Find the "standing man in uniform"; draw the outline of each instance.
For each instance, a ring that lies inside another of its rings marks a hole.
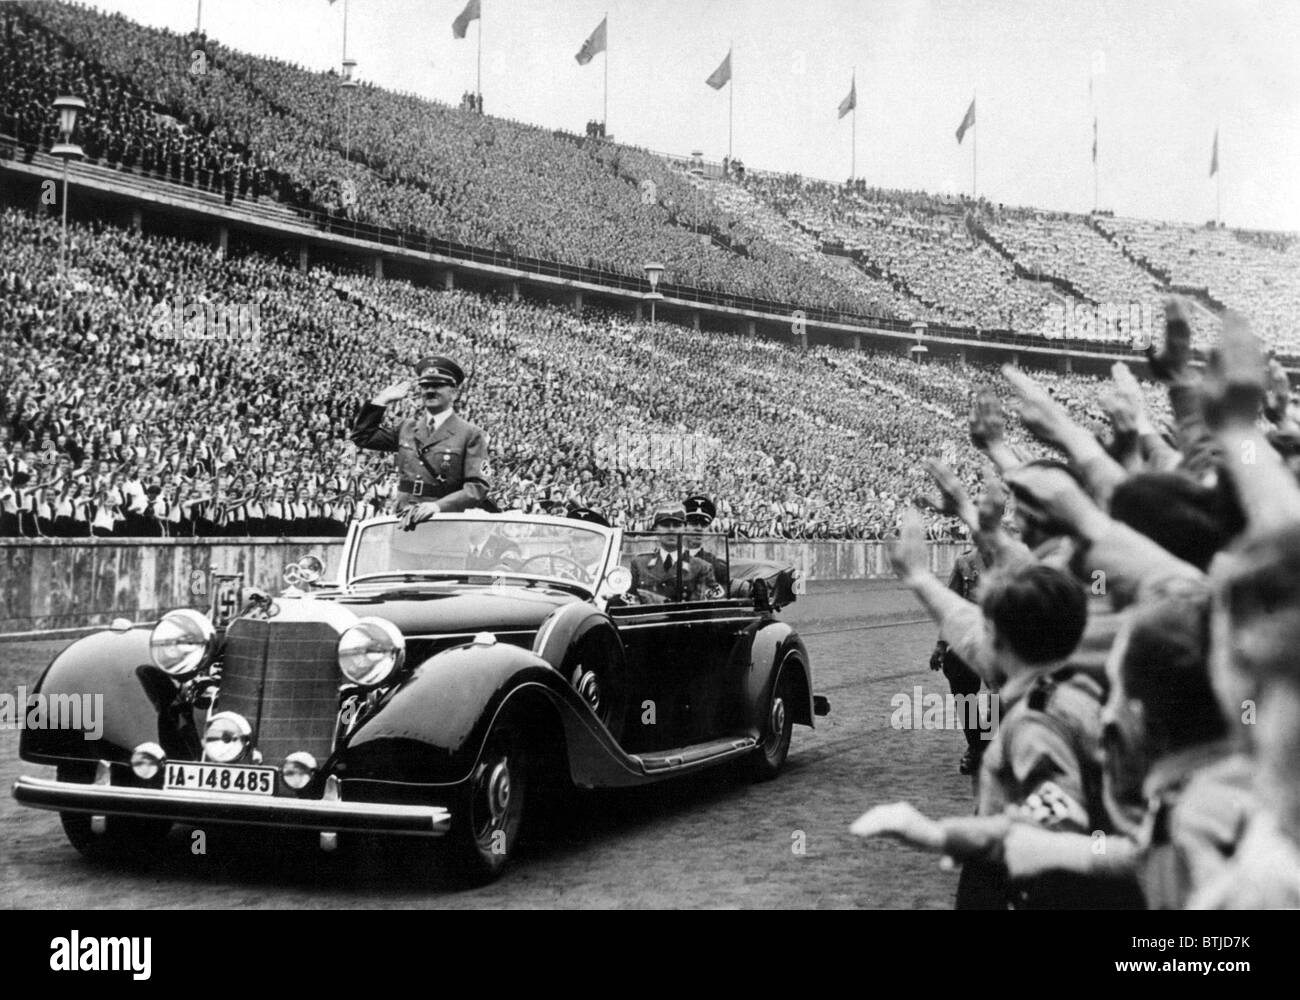
[[[953,695],[977,695],[981,686],[980,676],[948,647],[946,641],[939,639],[930,657],[930,670],[941,670],[948,681]],[[947,587],[967,602],[977,603],[976,590],[981,574],[991,563],[977,547],[962,552],[956,559]],[[968,748],[959,762],[959,772],[965,776],[976,772],[985,744],[978,728],[966,727],[964,732]]]
[[[354,421],[351,439],[358,447],[396,453],[399,478],[396,511],[404,513],[402,525],[406,531],[442,512],[455,512],[486,505],[488,485],[487,433],[460,417],[452,410],[466,377],[460,366],[449,357],[435,355],[420,359],[415,366],[415,376],[425,404],[425,412],[417,417],[410,417],[393,426],[383,427],[384,408],[409,394],[412,384],[409,380],[384,389],[373,400],[362,405]]]

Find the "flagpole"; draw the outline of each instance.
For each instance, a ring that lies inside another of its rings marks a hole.
[[[733,156],[732,147],[734,116],[734,65],[732,61],[734,41],[729,40],[729,47],[728,64],[730,71],[730,77],[728,82],[729,98],[729,124],[728,147],[728,161],[730,162]]]
[[[608,64],[609,60],[608,29],[608,12],[605,12],[604,21],[606,29],[605,33],[604,64],[604,89],[602,119],[602,127],[606,138],[608,133]]]
[[[1216,227],[1222,225],[1221,218],[1221,183],[1222,171],[1221,164],[1218,160],[1218,139],[1219,131],[1216,126],[1216,169],[1215,173],[1216,183]]]
[[[347,56],[347,32],[348,10],[348,0],[344,0],[343,35],[343,50],[342,57],[346,62]]]
[[[856,92],[856,67],[854,67],[851,79],[851,93],[854,99],[852,111],[851,166],[850,179],[851,183],[856,178],[856,113],[857,109]]]
[[[481,54],[482,50],[481,46],[482,38],[482,4],[480,0],[479,16],[477,19],[478,26],[477,33],[477,44],[476,83],[476,93],[481,105]]]
[[[972,147],[972,201],[977,200],[977,153],[978,131],[978,112],[976,106],[976,92],[973,91],[972,102],[972,108],[975,112],[975,119],[972,125],[973,136]]]

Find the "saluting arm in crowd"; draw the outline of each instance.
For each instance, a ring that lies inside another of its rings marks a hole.
[[[1108,592],[1136,596],[1140,588],[1155,586],[1177,578],[1201,581],[1205,575],[1195,567],[1172,555],[1149,537],[1110,517],[1093,502],[1068,473],[1059,468],[1035,464],[1010,473],[1007,480],[1018,500],[1061,527],[1084,544],[1083,560],[1085,572],[1101,571]]]
[[[1103,508],[1107,508],[1114,489],[1128,477],[1124,468],[1112,459],[1093,435],[1073,421],[1065,410],[1035,379],[1011,365],[1004,365],[1001,372],[1016,390],[1020,398],[1020,417],[1023,424],[1035,437],[1064,451],[1072,466],[1081,473],[1089,492]]]
[[[923,521],[915,510],[907,510],[900,523],[899,537],[888,544],[888,553],[895,573],[903,584],[910,588],[929,614],[940,625],[940,640],[946,643],[950,651],[970,666],[992,690],[997,688],[999,680],[994,669],[994,658],[987,639],[983,615],[979,606],[959,596],[942,583],[928,568],[928,550],[924,535]]]
[[[1231,478],[1252,533],[1272,531],[1300,521],[1300,485],[1256,423],[1264,400],[1265,367],[1257,341],[1242,317],[1232,312],[1225,315],[1221,351],[1212,359],[1201,387],[1201,400],[1206,424],[1212,429],[1224,452],[1224,468]]]

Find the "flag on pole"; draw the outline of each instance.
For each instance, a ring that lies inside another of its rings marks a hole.
[[[481,14],[480,7],[480,0],[470,0],[453,22],[452,26],[454,39],[465,39],[469,22],[480,19]]]
[[[606,51],[607,18],[603,18],[599,25],[586,40],[575,57],[576,61],[581,65],[587,65],[596,54]]]
[[[856,85],[854,77],[851,83],[851,88],[849,93],[843,101],[839,104],[838,111],[838,118],[841,119],[848,113],[856,108]]]
[[[1212,156],[1209,175],[1213,177],[1218,173],[1218,128],[1216,128],[1213,141]]]
[[[719,90],[729,82],[731,78],[731,50],[729,49],[727,56],[714,72],[706,79],[706,84],[716,90]]]
[[[1093,131],[1092,154],[1092,161],[1095,165],[1097,161],[1098,139],[1098,121],[1097,116],[1094,116]]]
[[[956,137],[959,144],[961,144],[968,129],[974,126],[975,122],[975,101],[973,98],[956,132]]]

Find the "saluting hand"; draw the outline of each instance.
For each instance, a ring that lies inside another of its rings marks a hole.
[[[374,404],[380,406],[387,406],[406,397],[412,388],[412,381],[408,380],[396,383],[382,390],[373,400]]]

